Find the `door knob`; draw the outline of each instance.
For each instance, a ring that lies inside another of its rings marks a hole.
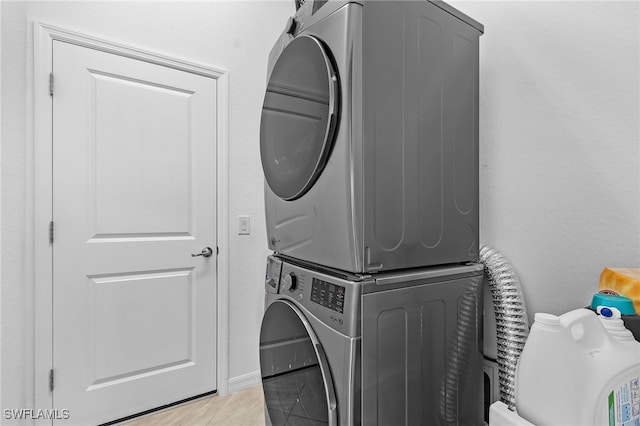
[[[196,254],[191,254],[192,257],[202,256],[205,257],[209,257],[213,254],[213,250],[209,247],[204,247],[201,252]]]

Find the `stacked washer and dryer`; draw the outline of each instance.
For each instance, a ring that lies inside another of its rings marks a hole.
[[[441,1],[392,1],[298,0],[297,10],[269,55],[267,85],[260,125],[260,148],[264,174],[268,244],[274,254],[267,258],[265,311],[260,332],[260,361],[267,425],[313,425],[482,424],[483,414],[482,387],[482,268],[478,261],[478,43],[484,26]]]

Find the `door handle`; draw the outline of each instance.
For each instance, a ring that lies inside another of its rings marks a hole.
[[[213,250],[209,247],[204,247],[201,252],[196,254],[191,254],[192,257],[202,256],[204,257],[208,257],[212,256],[213,252]]]

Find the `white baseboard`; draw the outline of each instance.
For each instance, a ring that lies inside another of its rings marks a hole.
[[[235,393],[248,388],[258,385],[262,383],[261,375],[259,370],[249,373],[243,375],[230,378],[228,382],[228,393],[230,394]]]

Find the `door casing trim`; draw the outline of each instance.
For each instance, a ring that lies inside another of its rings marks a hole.
[[[34,90],[34,149],[33,153],[34,167],[33,187],[34,201],[33,245],[34,277],[34,362],[34,400],[36,408],[53,408],[53,394],[49,390],[49,372],[53,367],[53,329],[52,322],[53,292],[52,283],[53,277],[52,246],[49,242],[49,226],[53,213],[52,161],[53,155],[52,147],[53,105],[49,90],[49,76],[52,71],[52,50],[54,41],[62,41],[215,79],[217,84],[216,114],[217,130],[217,195],[216,206],[217,214],[216,235],[219,252],[217,259],[217,338],[216,347],[217,391],[221,396],[229,393],[228,360],[228,173],[228,71],[221,68],[204,65],[99,38],[43,23],[34,22]],[[36,421],[37,424],[51,423]]]

